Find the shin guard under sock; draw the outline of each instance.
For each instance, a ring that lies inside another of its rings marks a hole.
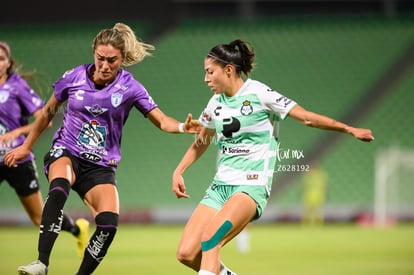
[[[116,234],[118,222],[118,214],[111,212],[102,212],[96,216],[95,220],[96,224],[96,229],[94,233],[90,239],[87,247],[81,265],[77,274],[80,275],[88,275],[93,273],[96,268],[103,259]]]
[[[56,178],[50,183],[49,192],[44,205],[42,215],[42,219],[40,227],[39,242],[38,244],[39,260],[47,266],[49,265],[49,259],[52,248],[59,233],[60,233],[63,219],[63,208],[69,194],[70,189],[70,185],[69,181],[63,178]]]

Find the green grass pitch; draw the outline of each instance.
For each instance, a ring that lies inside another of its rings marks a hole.
[[[358,275],[414,275],[414,225],[401,225],[385,229],[363,228],[353,225],[328,225],[317,228],[307,228],[300,225],[260,224],[252,224],[250,228],[250,251],[246,254],[239,253],[233,241],[222,250],[221,256],[224,262],[239,275]],[[175,274],[197,274],[175,261],[175,250],[184,225],[133,225],[121,224],[116,237],[106,257],[95,272],[96,275]],[[17,274],[16,270],[18,266],[35,260],[37,253],[38,230],[30,225],[20,227],[0,227],[0,275]],[[80,262],[76,255],[74,238],[63,231],[55,244],[49,269],[49,275],[57,275],[74,274]]]

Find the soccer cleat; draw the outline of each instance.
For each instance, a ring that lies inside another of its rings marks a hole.
[[[20,266],[18,269],[18,274],[21,275],[47,275],[48,271],[48,270],[47,266],[42,263],[42,262],[38,260],[34,262],[24,266]]]
[[[221,265],[219,275],[238,275],[226,267],[222,262]]]
[[[228,270],[223,271],[226,272],[222,274],[229,275],[238,275],[236,273],[232,272],[233,271],[226,269]]]
[[[79,233],[76,237],[77,245],[77,252],[80,258],[83,258],[84,253],[85,249],[88,244],[89,238],[89,223],[86,219],[80,218],[81,219],[77,219],[75,223],[79,228]]]

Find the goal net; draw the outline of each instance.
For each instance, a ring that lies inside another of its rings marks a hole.
[[[376,226],[382,227],[394,222],[402,221],[406,219],[412,220],[414,216],[414,150],[395,147],[382,151],[377,155],[375,165],[375,187],[374,210],[374,221]]]

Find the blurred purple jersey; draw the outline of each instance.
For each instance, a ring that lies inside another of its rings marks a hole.
[[[103,166],[116,168],[121,158],[120,144],[122,135],[122,130],[132,107],[137,108],[144,116],[157,106],[143,85],[136,80],[130,73],[122,69],[118,73],[116,79],[109,85],[99,90],[88,76],[93,64],[84,64],[66,72],[62,77],[53,84],[55,97],[61,102],[67,101],[64,113],[63,124],[56,132],[53,138],[53,147],[64,147],[77,157]]]
[[[17,74],[13,73],[8,78],[0,87],[0,136],[15,129],[24,126],[28,124],[30,118],[34,112],[43,107],[44,103],[36,92],[32,90],[26,81],[22,77]],[[3,158],[7,151],[20,145],[24,142],[25,136],[21,134],[13,143],[5,146],[0,145],[0,165],[4,165]],[[31,152],[25,160],[18,162],[21,163],[33,159],[33,155]]]

